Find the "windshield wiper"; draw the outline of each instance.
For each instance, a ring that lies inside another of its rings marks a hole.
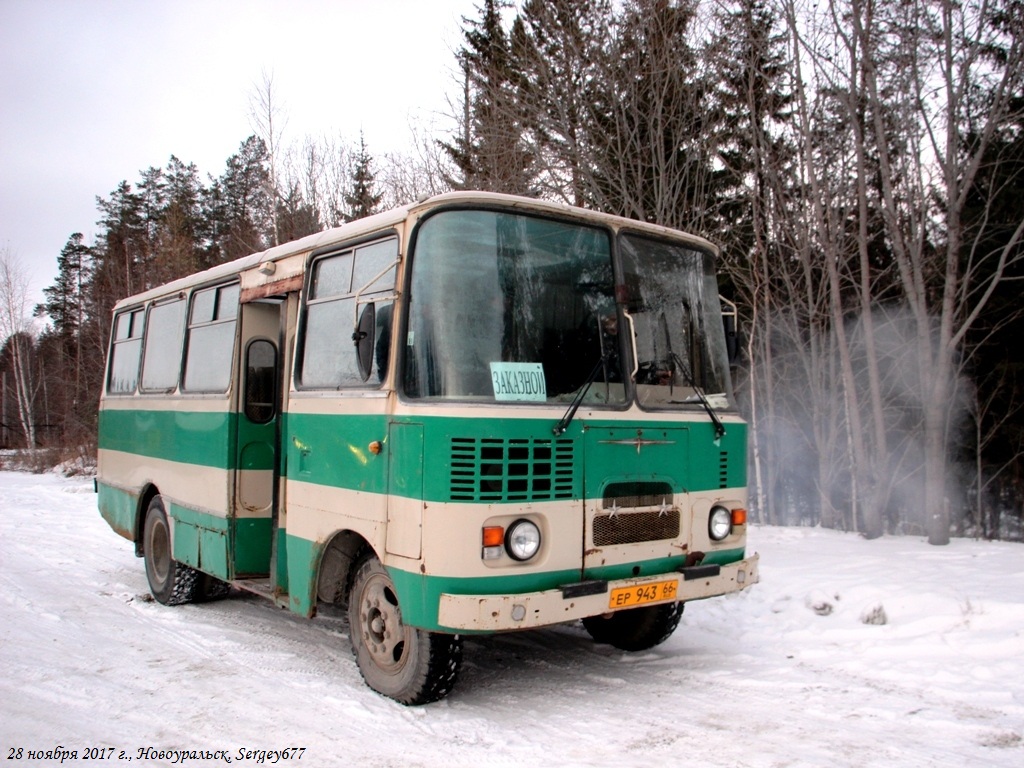
[[[601,356],[594,368],[590,373],[582,386],[572,400],[567,410],[563,416],[553,428],[553,432],[555,436],[560,436],[565,433],[587,393],[590,387],[596,379],[599,373],[603,371],[611,355],[610,352]]]
[[[697,398],[708,415],[714,426],[716,441],[726,434],[724,425],[702,390],[697,384],[692,373],[678,354],[671,350],[669,351],[670,363],[674,370],[677,365],[682,373],[686,382],[693,390]]]
[[[666,317],[663,310],[658,319],[665,338],[669,363],[671,367],[672,378],[674,379],[674,371],[677,366],[681,371],[687,384],[693,391],[712,422],[714,426],[715,436],[715,443],[726,434],[724,425],[702,390],[697,384],[694,376],[690,368],[672,348],[671,340]],[[684,300],[683,309],[688,312],[688,307]],[[671,393],[671,379],[670,381],[670,395]]]

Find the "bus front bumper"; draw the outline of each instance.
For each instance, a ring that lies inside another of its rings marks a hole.
[[[448,630],[485,632],[533,628],[571,621],[639,606],[703,599],[739,591],[758,582],[758,557],[756,553],[745,559],[731,564],[711,567],[699,566],[659,575],[610,581],[583,582],[555,589],[529,593],[488,595],[441,594],[437,624]]]

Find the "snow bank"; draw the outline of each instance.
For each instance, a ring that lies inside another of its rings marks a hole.
[[[428,707],[404,708],[364,687],[350,654],[345,621],[336,615],[304,621],[244,594],[217,603],[169,608],[150,601],[141,560],[99,517],[90,481],[0,471],[0,744],[11,765],[52,764],[26,757],[60,747],[78,752],[77,766],[88,748],[114,748],[106,764],[171,765],[174,756],[154,757],[158,750],[222,750],[234,765],[260,765],[261,751],[297,747],[287,763],[309,766],[646,766],[679,764],[729,766],[1016,766],[1024,764],[1024,545],[957,540],[940,549],[912,537],[873,540],[816,529],[754,528],[751,547],[761,553],[761,583],[741,594],[689,604],[677,634],[653,651],[632,655],[592,643],[579,625],[466,640],[463,674],[451,697]],[[221,759],[189,761],[191,765],[226,765]]]

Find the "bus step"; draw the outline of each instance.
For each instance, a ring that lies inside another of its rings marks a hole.
[[[263,579],[248,579],[236,580],[233,584],[241,589],[269,598],[274,598],[274,591],[269,578]]]

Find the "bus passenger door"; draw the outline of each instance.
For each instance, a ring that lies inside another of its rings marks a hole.
[[[278,425],[281,408],[280,302],[258,301],[241,305],[242,323],[238,392],[234,519],[232,529],[232,554],[234,578],[266,578],[271,572],[274,531],[277,516],[275,500],[279,448]]]

